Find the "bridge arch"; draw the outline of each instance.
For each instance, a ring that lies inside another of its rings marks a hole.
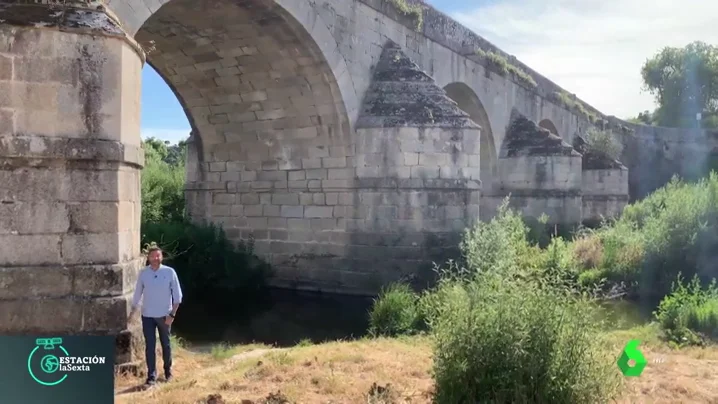
[[[553,134],[560,136],[560,135],[557,128],[553,122],[549,119],[544,119],[539,122],[539,127],[543,128],[550,131]]]
[[[172,0],[165,3],[146,19],[134,37],[146,49],[148,62],[170,86],[182,104],[192,127],[187,166],[187,209],[191,217],[222,224],[230,238],[237,240],[254,235],[257,252],[266,256],[277,267],[301,246],[296,240],[311,241],[311,216],[307,216],[305,205],[323,204],[309,187],[328,179],[328,168],[349,170],[351,163],[352,130],[348,111],[355,99],[348,70],[333,41],[324,41],[326,26],[305,0],[294,1]],[[338,229],[338,219],[321,211],[322,224],[328,227],[331,220]],[[289,235],[290,224],[308,229],[306,235]]]
[[[482,184],[482,194],[490,194],[493,189],[498,173],[497,170],[497,158],[494,137],[489,119],[488,114],[478,96],[467,84],[460,82],[453,82],[444,87],[448,97],[455,101],[461,109],[469,115],[473,121],[481,127],[480,152],[480,177]]]
[[[221,28],[223,22],[227,21],[229,15],[237,15],[241,9],[257,18],[252,25],[261,28],[258,35],[254,36],[255,42],[251,46],[259,44],[256,38],[264,38],[274,30],[280,29],[287,39],[292,37],[302,43],[304,50],[311,50],[315,59],[322,59],[327,68],[331,71],[338,88],[336,98],[342,100],[352,127],[358,116],[359,106],[361,100],[356,91],[345,59],[325,22],[310,0],[253,0],[236,2],[225,0],[220,1],[200,0],[193,2],[185,0],[157,0],[150,2],[143,0],[109,0],[108,7],[117,17],[128,34],[133,35],[147,49],[143,39],[149,39],[145,33],[150,25],[156,25],[157,20],[172,15],[177,16],[181,14],[178,9],[191,7],[192,11],[177,20],[180,26],[201,28],[202,32],[187,35],[186,39],[196,39],[196,45],[203,45],[211,49],[205,38],[201,36],[206,32]],[[240,45],[243,40],[252,44],[252,36],[241,36],[236,32],[224,34],[224,46]],[[157,60],[149,54],[148,61]],[[242,23],[235,23],[234,27],[240,27]],[[219,20],[213,17],[219,16],[224,17]]]

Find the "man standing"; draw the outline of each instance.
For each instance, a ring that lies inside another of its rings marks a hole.
[[[133,299],[130,317],[134,315],[142,297],[142,325],[146,348],[145,350],[147,369],[148,371],[146,385],[153,385],[156,381],[156,334],[154,330],[158,330],[162,351],[165,377],[165,381],[170,381],[172,377],[171,369],[172,365],[172,359],[170,341],[170,329],[182,298],[182,293],[178,278],[174,269],[162,264],[163,255],[160,248],[154,246],[148,249],[148,257],[149,265],[142,270],[139,274]]]

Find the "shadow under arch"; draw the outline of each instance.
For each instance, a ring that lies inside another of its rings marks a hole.
[[[544,119],[539,122],[539,127],[543,128],[555,135],[560,136],[556,127],[554,123],[549,119]]]
[[[481,127],[480,152],[480,177],[482,185],[481,194],[491,195],[498,180],[497,176],[498,174],[496,149],[491,125],[486,111],[476,93],[467,85],[461,82],[455,82],[449,84],[444,87],[447,96],[457,103],[460,109],[469,114],[470,118]]]

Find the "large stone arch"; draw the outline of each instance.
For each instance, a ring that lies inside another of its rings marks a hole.
[[[268,257],[277,268],[303,251],[303,244],[330,240],[322,231],[339,230],[339,223],[322,190],[328,180],[350,177],[354,166],[352,130],[339,80],[346,80],[349,76],[341,56],[322,33],[323,22],[312,9],[301,6],[305,1],[172,0],[159,7],[137,31],[135,38],[147,51],[147,59],[174,91],[188,115],[192,128],[188,158],[187,211],[194,220],[206,220],[223,225],[229,237],[238,240],[253,236],[257,252]],[[325,49],[334,49],[327,55]]]
[[[493,189],[493,185],[497,177],[497,160],[496,149],[492,129],[487,112],[476,93],[467,85],[461,82],[453,82],[444,87],[448,97],[455,101],[462,110],[469,114],[470,118],[481,127],[480,150],[480,177],[482,184],[482,193],[491,194]]]
[[[560,135],[556,126],[550,119],[544,119],[539,122],[539,127],[543,128],[547,130],[553,134],[558,136],[562,136]]]
[[[191,18],[197,20],[202,19],[206,24],[213,25],[211,19],[207,17],[208,5],[214,8],[229,6],[254,10],[273,10],[257,21],[260,25],[268,23],[273,19],[272,15],[278,15],[294,33],[305,39],[311,39],[315,48],[331,70],[335,79],[352,126],[358,117],[358,111],[361,98],[356,92],[347,62],[326,22],[322,18],[321,14],[314,2],[310,0],[243,0],[232,2],[217,2],[204,0],[195,2],[197,11]],[[148,20],[168,4],[178,0],[107,0],[109,12],[115,16],[129,35],[135,35],[144,29]],[[339,0],[339,2],[353,3],[354,0]],[[253,14],[257,16],[262,14]]]

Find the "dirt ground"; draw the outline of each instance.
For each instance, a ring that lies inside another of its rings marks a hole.
[[[431,403],[433,385],[431,370],[432,363],[430,340],[426,337],[336,342],[280,349],[263,346],[215,347],[208,353],[179,347],[175,355],[175,381],[167,384],[160,383],[148,391],[138,391],[137,386],[144,382],[142,378],[118,377],[116,383],[116,403],[204,403],[279,404],[288,402],[312,404],[403,403]],[[649,338],[640,346],[649,363],[641,376],[626,379],[626,388],[618,403],[718,403],[718,347],[674,349]],[[617,333],[617,341],[627,337]],[[161,355],[158,364],[161,369]]]

